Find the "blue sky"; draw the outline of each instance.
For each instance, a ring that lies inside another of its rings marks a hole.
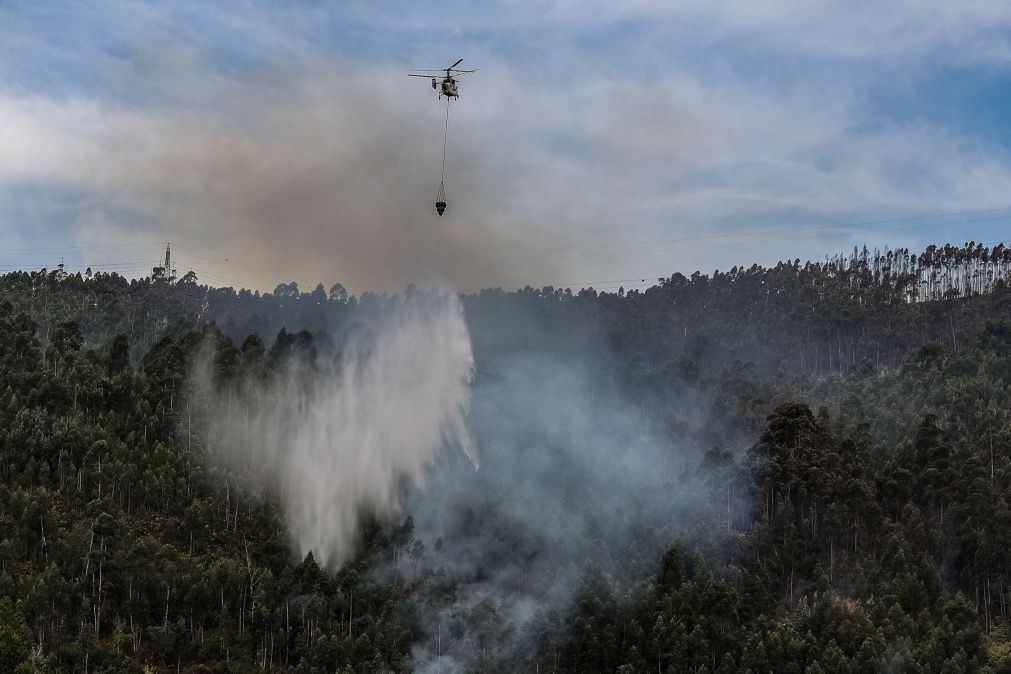
[[[815,259],[859,245],[920,247],[930,243],[1004,240],[1011,218],[1011,79],[1011,5],[1002,0],[860,2],[731,0],[727,2],[515,2],[476,3],[142,2],[0,2],[0,191],[0,269],[65,263],[143,274],[169,240],[182,270],[192,268],[207,282],[269,289],[281,281],[344,283],[354,290],[395,290],[413,281],[449,283],[460,289],[594,283],[597,287],[635,286],[634,279],[796,258]],[[446,182],[450,209],[440,220],[432,208],[439,177],[444,109],[423,80],[405,78],[407,69],[437,67],[460,59],[481,71],[461,82],[461,100],[452,104]]]

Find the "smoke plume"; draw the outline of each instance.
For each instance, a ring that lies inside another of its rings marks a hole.
[[[642,400],[629,398],[622,382],[624,369],[596,322],[571,326],[563,343],[534,328],[503,307],[491,312],[468,305],[467,324],[458,296],[410,292],[407,301],[376,312],[361,306],[333,334],[333,348],[292,335],[280,335],[260,374],[248,365],[237,391],[202,378],[212,417],[209,453],[240,473],[251,473],[281,501],[295,548],[333,570],[356,555],[362,518],[372,516],[410,538],[369,558],[369,573],[376,582],[404,587],[417,609],[421,637],[414,645],[411,666],[415,671],[533,670],[544,656],[564,647],[566,627],[588,577],[629,588],[646,579],[673,540],[691,541],[705,525],[708,496],[689,474],[698,449],[690,438],[673,436]],[[220,367],[220,348],[200,369],[207,374]],[[477,472],[474,446],[480,449],[482,469]]]
[[[495,373],[481,370],[474,384],[470,426],[483,456],[481,472],[469,471],[462,461],[442,460],[432,465],[426,491],[408,490],[404,510],[413,516],[415,533],[427,551],[414,570],[413,580],[423,589],[426,569],[453,581],[455,590],[449,601],[436,599],[423,624],[427,636],[414,645],[413,671],[535,671],[538,653],[554,649],[588,570],[596,569],[619,582],[634,582],[649,574],[672,541],[688,533],[696,521],[700,498],[695,484],[677,480],[693,451],[687,444],[673,444],[619,393],[603,352],[583,348],[577,354],[521,353],[497,361]],[[411,572],[402,564],[397,573]]]

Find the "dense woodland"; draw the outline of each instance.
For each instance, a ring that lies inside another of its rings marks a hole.
[[[413,286],[400,295],[349,295],[340,285],[303,292],[292,282],[268,294],[202,286],[192,274],[176,281],[157,269],[146,279],[52,271],[16,272],[0,276],[0,672],[408,671],[421,667],[419,653],[455,655],[445,666],[469,671],[650,672],[1011,672],[1011,417],[1011,249],[966,245],[850,256],[665,278],[646,291],[486,290],[463,297],[480,381],[502,371],[517,352],[586,361],[607,373],[646,433],[668,439],[672,456],[664,468],[669,494],[693,494],[674,527],[644,526],[626,552],[604,556],[589,548],[579,564],[579,585],[561,606],[538,613],[535,641],[504,650],[506,617],[490,601],[454,608],[467,580],[444,563],[443,542],[419,538],[409,511],[392,521],[367,521],[358,557],[337,570],[295,557],[278,503],[241,472],[212,467],[186,391],[194,357],[210,345],[218,385],[340,352],[341,335],[351,326],[415,300]],[[536,556],[521,532],[498,527],[495,512],[468,512],[461,532]],[[614,520],[630,530],[638,526],[632,511]]]

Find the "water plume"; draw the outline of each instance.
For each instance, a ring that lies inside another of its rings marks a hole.
[[[250,467],[260,483],[281,499],[292,538],[303,556],[311,550],[319,563],[333,568],[353,555],[362,515],[391,516],[398,511],[400,486],[405,477],[421,485],[426,468],[443,447],[457,447],[478,465],[466,426],[474,359],[460,301],[451,293],[415,296],[385,315],[357,325],[342,337],[338,355],[331,359],[292,355],[259,379],[246,379],[234,401],[222,406],[220,398],[212,404],[212,434],[218,437],[218,454],[233,467]],[[244,410],[239,416],[219,412],[238,407]]]

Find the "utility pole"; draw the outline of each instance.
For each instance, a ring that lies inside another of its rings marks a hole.
[[[176,270],[171,267],[171,258],[170,241],[166,246],[164,265],[165,275],[169,281],[174,281],[176,274]]]

